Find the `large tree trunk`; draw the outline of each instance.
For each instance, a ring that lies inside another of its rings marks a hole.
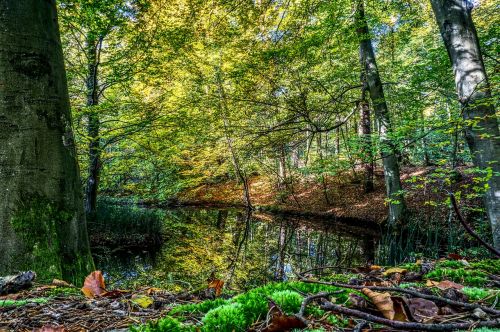
[[[93,106],[97,106],[99,102],[98,89],[98,79],[99,53],[102,39],[96,40],[95,38],[89,37],[87,41],[87,48],[88,68],[86,85],[87,93],[88,120],[87,129],[90,142],[88,153],[89,157],[88,176],[85,194],[85,211],[91,218],[95,216],[97,201],[97,196],[101,164],[100,124],[99,115]]]
[[[357,32],[360,42],[360,61],[365,71],[370,97],[372,101],[378,126],[378,132],[380,141],[384,172],[387,197],[389,198],[389,212],[388,221],[390,225],[403,219],[405,210],[405,206],[400,179],[399,167],[396,154],[396,150],[390,138],[391,126],[389,114],[384,94],[382,83],[379,74],[374,51],[372,45],[368,27],[365,17],[363,0],[357,0],[356,17],[356,22]]]
[[[42,279],[57,277],[73,282],[77,281],[93,267],[89,248],[80,181],[71,126],[69,100],[57,19],[55,0],[0,0],[0,102],[0,275],[21,270],[34,269]]]
[[[484,198],[485,205],[492,229],[495,249],[500,249],[500,176],[496,176],[500,170],[500,144],[498,123],[495,113],[494,103],[491,97],[491,89],[486,73],[475,28],[471,16],[472,5],[469,1],[461,0],[431,0],[433,10],[446,48],[453,67],[458,97],[463,109],[463,117],[469,124],[465,131],[466,139],[473,157],[474,165],[482,170],[491,168],[494,174],[488,181],[489,187],[486,192]]]

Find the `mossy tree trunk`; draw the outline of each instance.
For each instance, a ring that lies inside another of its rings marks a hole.
[[[60,277],[73,282],[77,281],[93,267],[89,249],[81,186],[71,125],[69,100],[57,19],[55,0],[0,0],[0,94],[0,275],[31,268],[44,278]]]

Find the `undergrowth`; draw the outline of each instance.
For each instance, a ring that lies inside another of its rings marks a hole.
[[[223,332],[244,331],[253,323],[264,318],[269,310],[270,303],[274,302],[287,314],[297,313],[305,295],[321,292],[331,292],[339,289],[331,286],[296,282],[286,282],[284,283],[273,283],[253,289],[230,299],[222,299],[210,300],[194,304],[180,305],[173,308],[166,317],[156,322],[152,322],[146,325],[133,327],[132,331],[140,332],[191,331],[219,331]],[[336,295],[332,301],[343,304],[348,298],[348,292],[345,291]],[[311,305],[307,313],[319,317],[325,312]],[[201,319],[201,323],[196,324],[188,320],[193,315]]]

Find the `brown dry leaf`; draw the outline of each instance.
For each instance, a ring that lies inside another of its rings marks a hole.
[[[363,283],[363,286],[372,286],[387,287],[391,287],[394,285],[389,281],[381,280],[383,281],[367,281]]]
[[[391,298],[394,304],[394,312],[395,310],[394,320],[399,321],[405,322],[409,322],[408,316],[405,309],[406,303],[406,299],[402,297],[392,296]]]
[[[370,298],[370,299],[381,313],[382,313],[385,318],[392,320],[394,320],[395,314],[394,304],[391,298],[391,296],[388,292],[382,293],[374,292],[367,288],[363,288],[361,292]]]
[[[392,274],[390,278],[392,282],[396,285],[399,285],[401,282],[402,278],[402,274],[400,273],[396,273]]]
[[[427,322],[433,319],[438,315],[439,309],[435,303],[429,300],[424,299],[420,298],[412,298],[408,300],[408,307],[413,319],[418,322]]]
[[[295,316],[289,316],[285,315],[279,307],[273,303],[271,303],[270,306],[269,314],[271,317],[269,324],[261,331],[266,332],[275,332],[290,331],[294,329],[301,329],[307,326],[299,319]]]
[[[147,289],[146,288],[145,293],[148,295],[156,294],[157,293],[162,293],[166,291],[160,288],[151,287]]]
[[[355,307],[361,309],[366,309],[368,305],[366,299],[356,294],[352,293],[350,293],[349,296],[349,300],[352,304]]]
[[[442,290],[445,290],[451,288],[459,290],[463,289],[464,287],[463,285],[455,283],[455,282],[447,280],[443,280],[436,285],[436,287]]]
[[[426,286],[429,287],[436,287],[439,283],[439,282],[428,279],[426,282]]]
[[[217,279],[215,279],[209,283],[208,288],[208,289],[212,288],[215,290],[215,294],[216,296],[220,296],[222,292],[223,284],[224,286],[224,281]]]
[[[397,273],[403,274],[407,272],[407,270],[406,269],[398,268],[391,268],[382,273],[384,276],[388,276],[392,274]]]
[[[59,287],[74,287],[73,285],[63,280],[55,279],[54,278],[51,284],[51,285]]]
[[[84,285],[81,289],[84,294],[87,298],[94,298],[95,296],[99,296],[106,292],[104,279],[101,271],[94,271],[89,275],[85,279]]]
[[[382,267],[377,265],[372,265],[368,268],[371,270],[378,270],[382,269]]]

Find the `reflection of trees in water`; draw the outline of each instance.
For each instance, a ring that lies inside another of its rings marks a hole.
[[[189,282],[194,286],[204,285],[208,276],[215,272],[216,277],[225,281],[227,286],[242,289],[254,287],[273,280],[285,280],[295,272],[301,271],[324,265],[335,265],[346,267],[362,264],[373,251],[367,243],[343,229],[326,224],[284,217],[271,216],[265,221],[246,211],[205,209],[166,210],[164,224],[165,242],[151,269],[147,273],[148,277],[164,280],[181,280]],[[359,236],[363,235],[358,231]]]

